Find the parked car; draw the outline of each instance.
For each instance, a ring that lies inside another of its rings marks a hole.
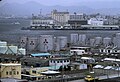
[[[96,81],[100,79],[97,77],[93,77],[90,75],[88,75],[83,79],[87,82],[94,82],[94,79]]]

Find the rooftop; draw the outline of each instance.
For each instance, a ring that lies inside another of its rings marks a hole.
[[[50,56],[52,54],[46,53],[38,53],[34,54],[30,54],[33,56]]]
[[[120,62],[120,59],[109,58],[105,58],[104,61],[113,61]]]
[[[3,82],[27,82],[29,81],[21,79],[11,78],[1,78],[0,81]]]
[[[112,27],[119,28],[119,26],[117,25],[81,25],[81,27],[104,27],[108,28]]]
[[[1,66],[21,66],[21,64],[19,63],[0,63]]]

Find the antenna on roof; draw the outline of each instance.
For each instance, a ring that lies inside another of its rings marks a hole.
[[[68,8],[66,11],[68,12]]]
[[[42,9],[40,9],[40,16],[42,13]]]
[[[39,16],[41,17],[42,15],[42,9],[40,9],[40,11],[38,15]]]

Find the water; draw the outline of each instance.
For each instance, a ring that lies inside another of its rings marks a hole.
[[[115,34],[120,32],[120,30],[108,31],[92,31],[92,30],[90,31],[86,30],[88,31],[82,30],[21,30],[22,27],[29,27],[30,25],[30,19],[0,19],[0,40],[4,40],[8,42],[8,43],[17,44],[19,43],[19,38],[22,36],[36,36],[34,37],[41,35],[45,35],[45,34],[49,35],[60,36],[67,36],[68,38],[68,42],[70,39],[70,35],[71,33],[86,34],[87,36],[87,38],[93,38],[98,36],[103,37],[113,37]],[[16,22],[18,22],[21,24],[12,24]]]

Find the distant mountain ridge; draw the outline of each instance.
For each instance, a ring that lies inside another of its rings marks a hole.
[[[87,6],[81,6],[83,5],[77,6],[58,6],[60,5],[53,6],[49,6],[43,5],[39,3],[32,1],[31,2],[23,3],[25,4],[13,3],[7,3],[1,6],[0,7],[0,13],[11,14],[15,15],[16,16],[20,16],[18,15],[22,16],[26,16],[24,15],[29,16],[31,16],[32,13],[36,14],[40,14],[39,13],[42,8],[42,14],[48,14],[54,9],[56,9],[62,11],[67,11],[67,10],[72,13],[76,12],[83,13],[88,13],[86,14],[93,13],[98,13],[109,14],[107,13],[112,14],[119,14],[120,12],[120,8],[100,8],[96,9],[98,8],[92,9],[94,8],[89,7],[89,5]],[[98,5],[93,5],[96,6]]]

